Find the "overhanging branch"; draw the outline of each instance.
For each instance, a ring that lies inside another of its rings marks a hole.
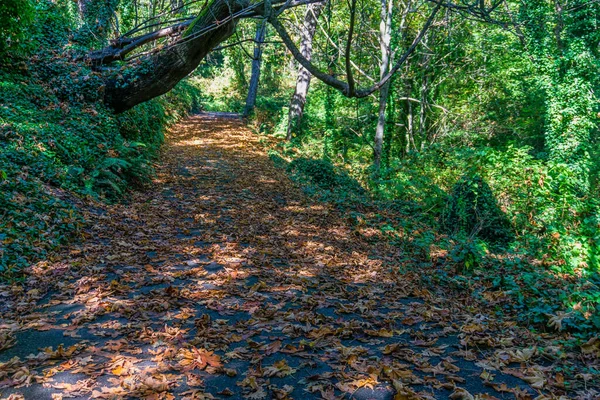
[[[411,44],[398,60],[392,69],[381,79],[376,83],[369,87],[361,89],[355,89],[351,75],[348,76],[349,82],[342,81],[320,70],[310,61],[303,56],[279,20],[275,16],[271,16],[269,21],[281,38],[296,60],[310,72],[314,76],[326,84],[338,90],[347,97],[363,98],[368,96],[379,90],[402,66],[414,51],[423,38],[433,22],[438,12],[441,8],[443,4],[437,3],[426,22]]]

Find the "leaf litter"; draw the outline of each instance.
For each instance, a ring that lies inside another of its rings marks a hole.
[[[319,399],[504,399],[600,399],[599,379],[600,338],[591,338],[578,349],[562,346],[565,333],[534,333],[519,327],[511,319],[499,320],[462,296],[449,296],[445,288],[425,287],[417,273],[400,273],[398,250],[366,225],[362,236],[333,205],[311,201],[283,172],[272,165],[257,137],[238,120],[199,114],[177,125],[168,135],[151,188],[134,193],[127,203],[92,208],[86,217],[90,224],[80,242],[29,268],[25,283],[0,286],[0,395],[4,398],[81,398],[214,399],[221,398],[274,399],[312,398]]]

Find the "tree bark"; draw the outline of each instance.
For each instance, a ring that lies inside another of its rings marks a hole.
[[[265,40],[267,24],[266,26],[266,20],[262,20],[258,25],[255,37],[255,43],[252,64],[252,69],[250,82],[245,107],[243,112],[243,116],[246,117],[250,115],[254,110],[257,96],[260,78],[263,47],[263,43]]]
[[[105,90],[105,102],[118,113],[123,112],[141,103],[161,95],[172,89],[178,82],[196,69],[199,64],[212,49],[232,35],[237,21],[232,15],[248,6],[248,0],[215,0],[200,14],[184,32],[181,39],[174,45],[150,55],[143,59],[137,66],[129,68],[124,74],[118,74],[108,79]]]
[[[420,141],[421,139],[420,147],[420,151],[424,150],[426,145],[430,145],[428,136],[427,119],[429,91],[429,72],[431,60],[431,54],[427,51],[423,53],[422,60],[420,64],[420,69],[422,74],[421,79],[420,98],[419,131]],[[429,37],[426,35],[423,40],[423,44],[427,46]]]
[[[391,62],[391,50],[390,46],[391,40],[391,28],[392,20],[393,0],[381,0],[380,42],[381,55],[380,74],[380,80],[388,74]],[[381,162],[381,158],[385,128],[385,121],[387,101],[391,82],[389,79],[382,87],[379,93],[379,101],[378,120],[374,142],[373,151],[375,175],[379,177]]]
[[[184,4],[183,0],[170,0],[171,7],[171,11],[175,13],[182,11]]]
[[[293,132],[299,128],[302,119],[308,91],[312,75],[304,66],[300,65],[294,93],[290,101],[286,139],[291,141]],[[312,57],[312,44],[317,25],[318,18],[326,2],[308,4],[304,20],[303,27],[302,25],[300,52],[306,59],[310,61]]]

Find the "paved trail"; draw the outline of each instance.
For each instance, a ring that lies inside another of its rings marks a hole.
[[[122,204],[99,208],[90,213],[91,225],[80,243],[31,268],[31,276],[24,290],[2,287],[0,335],[0,396],[26,399],[77,398],[180,398],[375,399],[462,398],[485,393],[481,398],[526,398],[537,391],[513,375],[528,375],[527,357],[504,349],[516,345],[524,335],[510,324],[497,323],[480,314],[471,315],[466,306],[450,302],[419,285],[412,274],[400,275],[395,264],[398,250],[380,243],[367,228],[359,234],[331,205],[309,201],[282,171],[275,168],[258,141],[238,119],[199,114],[174,127],[166,142],[153,185]]]

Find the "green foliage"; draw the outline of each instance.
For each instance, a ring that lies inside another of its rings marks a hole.
[[[29,62],[21,62],[19,72],[0,71],[0,211],[0,274],[5,277],[17,277],[21,269],[67,240],[83,225],[77,207],[78,197],[87,196],[113,201],[125,195],[129,188],[149,182],[152,172],[151,162],[163,138],[164,127],[198,106],[197,89],[185,81],[167,95],[139,106],[117,117],[101,103],[98,76],[84,66],[55,59],[43,59],[37,55]]]
[[[29,0],[3,0],[0,4],[0,59],[7,51],[16,49],[25,37],[29,24],[33,21],[34,9]]]
[[[474,269],[480,267],[483,263],[488,250],[485,242],[471,237],[465,237],[464,234],[456,237],[454,244],[450,253],[450,259],[454,265],[458,274],[462,274],[466,272],[472,273]]]
[[[304,158],[296,158],[287,165],[287,171],[299,181],[312,185],[322,190],[333,191],[343,190],[356,193],[359,193],[363,191],[361,186],[344,171],[336,168],[329,160]]]
[[[288,172],[292,173],[305,179],[311,183],[324,189],[330,189],[339,186],[338,177],[334,169],[334,167],[328,160],[299,158],[292,161],[288,167]]]
[[[478,174],[470,176],[465,174],[454,186],[451,194],[448,198],[446,208],[442,217],[442,226],[447,233],[466,235],[472,237],[477,237],[494,244],[507,244],[513,237],[509,221],[499,207],[490,187]]]
[[[120,0],[91,0],[86,2],[86,10],[82,26],[77,33],[76,37],[77,41],[90,46],[106,44],[107,39],[111,31],[111,22],[116,13]]]

